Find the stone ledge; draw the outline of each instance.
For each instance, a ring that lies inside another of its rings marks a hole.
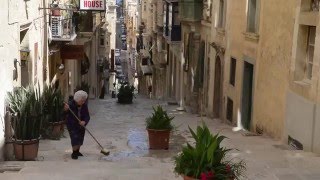
[[[259,40],[259,35],[257,33],[247,32],[242,33],[244,34],[245,38],[249,40],[258,42]]]

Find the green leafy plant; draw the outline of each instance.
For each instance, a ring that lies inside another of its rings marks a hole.
[[[44,109],[43,108],[44,113],[44,117],[46,121],[51,123],[58,122],[62,120],[63,110],[64,105],[63,103],[64,101],[63,96],[61,90],[53,88],[54,87],[49,86],[45,86],[42,95],[42,101]]]
[[[189,143],[183,148],[181,153],[174,157],[175,161],[175,166],[174,170],[176,173],[199,179],[214,179],[218,180],[233,179],[241,179],[246,168],[244,161],[237,162],[227,161],[226,158],[227,153],[233,149],[228,149],[221,146],[221,142],[227,137],[217,134],[213,136],[210,132],[207,126],[203,122],[203,127],[199,126],[198,125],[197,130],[195,133],[189,126],[189,130],[192,136],[195,141],[195,146],[190,145]]]
[[[122,83],[120,83],[120,86],[119,91],[117,95],[118,99],[118,102],[124,104],[128,104],[132,103],[132,100],[134,96],[134,89],[135,89],[133,85],[130,85],[126,82]]]
[[[39,86],[36,88],[32,86],[28,86],[27,88],[22,87],[16,88],[13,92],[9,92],[7,98],[8,104],[9,102],[9,107],[14,118],[12,124],[14,132],[14,139],[23,140],[27,140],[36,139],[40,137],[40,129],[42,125],[42,114],[43,106],[41,102],[41,97],[40,93]]]
[[[172,124],[172,119],[173,121],[174,117],[169,117],[166,111],[164,110],[163,109],[160,105],[155,108],[154,106],[153,109],[154,112],[153,112],[151,117],[146,118],[146,127],[147,129],[164,130],[171,130],[175,127]]]

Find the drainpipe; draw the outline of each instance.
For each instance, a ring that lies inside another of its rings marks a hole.
[[[184,73],[183,70],[183,65],[185,60],[184,57],[184,49],[183,44],[181,50],[180,71],[180,96],[179,107],[176,109],[179,111],[185,111],[184,93],[183,82],[184,81],[183,74]]]
[[[315,96],[316,101],[313,109],[313,117],[312,128],[311,147],[311,151],[314,152],[315,144],[314,146],[315,136],[316,126],[317,112],[318,100],[319,84],[319,75],[318,73],[318,78],[316,86],[316,98]]]
[[[45,64],[42,64],[42,68],[44,68],[46,69],[48,65],[47,57],[48,55],[47,49],[48,44],[48,40],[46,39],[48,39],[47,35],[48,37],[47,20],[47,9],[43,9],[43,20],[44,24],[43,35],[43,63]],[[43,77],[46,77],[46,81],[45,83],[43,78],[43,83],[44,83],[48,84],[49,83],[48,70],[46,71],[42,71],[42,72],[47,74],[43,74]],[[46,8],[48,7],[46,7],[47,3],[46,5],[46,0],[43,0],[43,7]]]

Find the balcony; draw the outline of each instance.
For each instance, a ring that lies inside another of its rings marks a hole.
[[[179,0],[179,4],[180,20],[183,21],[187,21],[192,22],[197,21],[201,21],[203,14],[202,15],[203,5],[203,1],[201,0]]]
[[[60,8],[63,9],[69,9],[73,8],[66,5],[61,8],[59,4],[59,7],[58,9],[56,8],[53,10],[50,18],[50,28],[52,37],[52,41],[64,41],[69,42],[73,41],[76,37],[75,26],[73,20],[73,11],[71,10],[60,10],[59,8]]]
[[[151,75],[152,75],[152,70],[153,72],[152,68],[152,64],[151,61],[149,57],[143,57],[141,63],[140,67],[142,71],[142,74],[146,76]]]

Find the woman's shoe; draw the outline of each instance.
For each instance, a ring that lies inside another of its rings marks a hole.
[[[83,154],[78,151],[76,151],[76,155],[79,156],[83,156]]]
[[[78,159],[78,156],[76,152],[74,152],[71,154],[71,158],[74,159]]]

